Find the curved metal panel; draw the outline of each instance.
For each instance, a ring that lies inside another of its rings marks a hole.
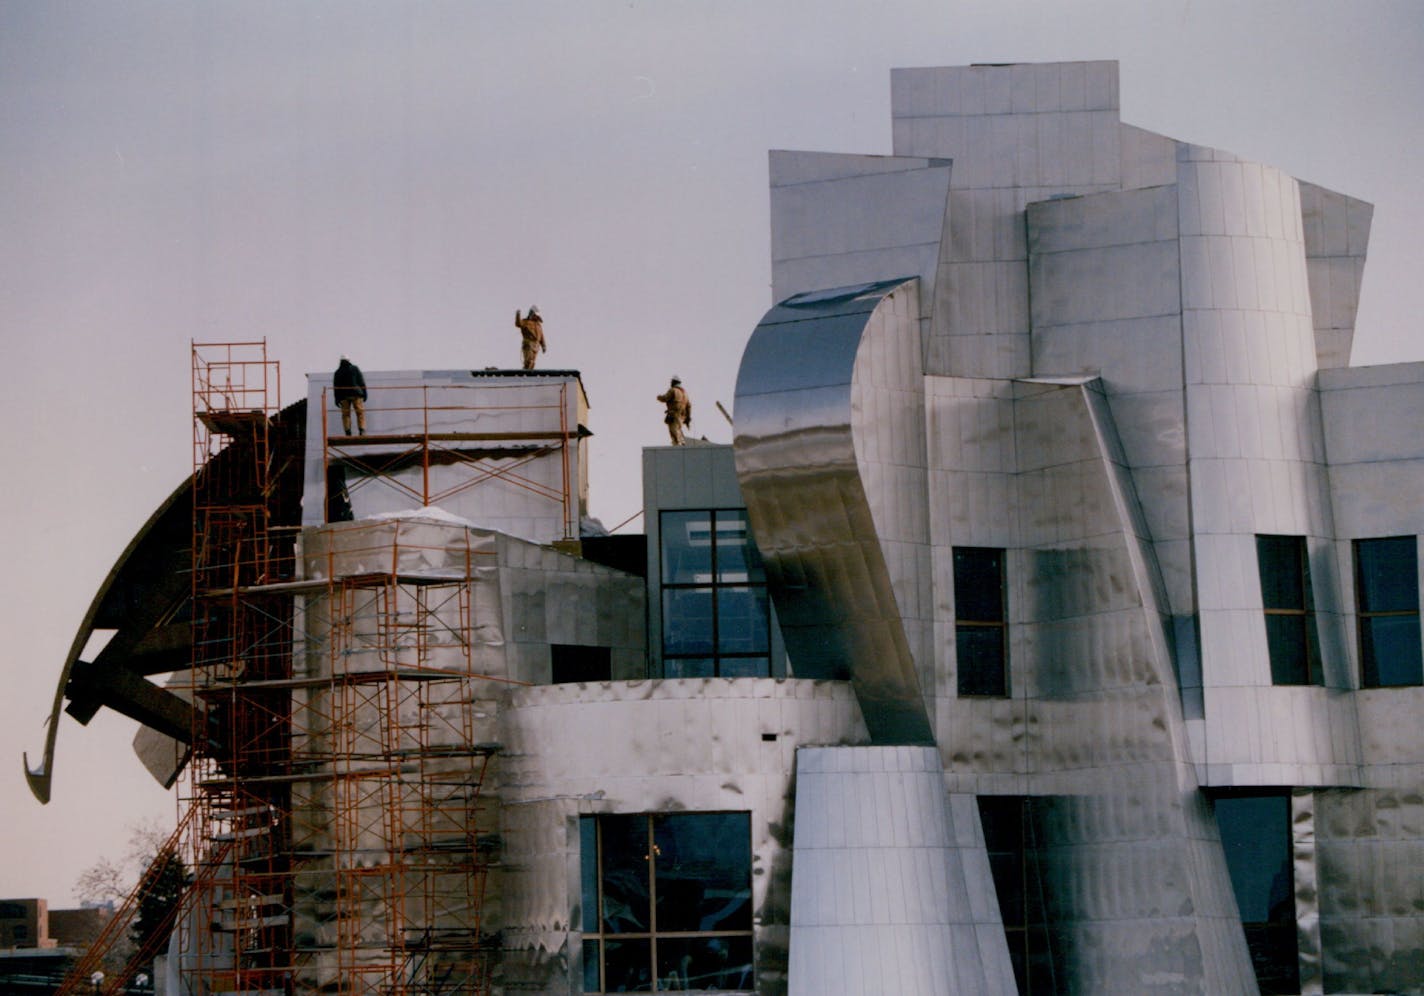
[[[899,292],[914,298],[916,282],[897,279],[796,296],[769,311],[754,332],[743,356],[737,382],[735,455],[739,479],[767,569],[768,581],[794,671],[801,677],[851,679],[875,743],[932,743],[931,728],[884,546],[860,463],[853,387],[875,313]]]
[[[174,551],[173,539],[176,528],[191,543],[191,477],[172,492],[141,527],[122,552],[95,594],[72,641],[61,669],[47,725],[43,755],[38,767],[31,768],[27,752],[22,756],[26,780],[32,793],[40,803],[47,803],[51,796],[55,749],[61,712],[64,706],[71,674],[94,630],[102,627],[98,621],[113,611],[111,603],[124,588],[130,564],[145,565],[155,559],[168,564]],[[170,576],[179,580],[184,591],[190,587],[185,575],[175,570]]]
[[[172,718],[187,711],[186,702],[142,677],[188,666],[191,640],[184,603],[191,594],[192,476],[175,488],[135,533],[95,593],[71,644],[61,669],[47,728],[41,764],[32,769],[26,752],[23,758],[26,781],[33,795],[43,804],[50,800],[59,717],[68,699],[70,711],[84,724],[105,704],[170,735],[183,725]],[[305,399],[283,408],[272,420],[279,439],[277,466],[280,482],[272,500],[278,521],[295,522],[301,506],[301,453],[306,417]],[[117,632],[93,662],[82,662],[79,657],[96,629],[113,629]],[[250,459],[250,452],[229,446],[214,458],[219,461]]]
[[[1013,969],[990,871],[990,862],[972,797],[945,794],[940,756],[934,747],[803,747],[797,751],[788,992],[793,996],[899,993],[1014,993]]]

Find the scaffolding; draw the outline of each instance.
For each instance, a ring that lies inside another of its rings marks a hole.
[[[403,540],[397,526],[345,529],[339,550],[327,549],[326,594],[310,606],[309,628],[325,633],[325,646],[313,642],[308,653],[322,662],[323,679],[305,684],[296,704],[299,731],[293,755],[322,777],[302,781],[292,804],[301,853],[322,854],[302,882],[305,904],[298,904],[302,933],[331,955],[312,967],[312,983],[325,991],[336,980],[341,992],[355,994],[486,994],[489,990],[493,949],[483,921],[484,888],[495,845],[493,816],[481,809],[481,789],[497,744],[480,736],[478,699],[492,678],[472,673],[472,580],[485,553],[474,551],[465,532],[457,546],[426,552]],[[368,562],[389,559],[382,569],[343,574],[341,557]],[[408,560],[445,562],[437,572],[402,570]]]
[[[192,648],[189,694],[196,708],[180,802],[194,812],[186,857],[194,876],[190,909],[179,921],[182,975],[191,992],[280,993],[291,992],[293,939],[291,909],[293,868],[289,846],[292,770],[290,696],[282,685],[292,677],[293,598],[278,588],[295,577],[294,528],[272,521],[277,503],[273,419],[280,405],[280,370],[262,342],[192,344],[193,437]]]
[[[194,881],[178,921],[180,972],[191,993],[291,994],[298,991],[483,996],[489,991],[492,948],[484,934],[482,893],[492,854],[492,825],[480,809],[480,793],[495,744],[477,736],[475,702],[483,679],[471,669],[472,585],[478,556],[465,535],[462,557],[441,548],[442,571],[405,572],[399,529],[376,529],[372,541],[385,547],[361,553],[381,567],[350,572],[333,557],[309,578],[298,577],[295,526],[277,521],[274,510],[288,506],[277,493],[272,426],[279,390],[279,373],[262,343],[193,344],[194,455],[191,697],[195,716],[181,797],[192,822],[183,854]],[[363,542],[359,525],[346,537],[346,552]]]
[[[71,996],[81,993],[97,996],[119,996],[129,991],[129,984],[154,957],[185,910],[183,900],[166,912],[159,923],[148,925],[147,937],[133,948],[119,971],[107,974],[101,971],[109,954],[139,925],[142,902],[151,891],[159,887],[172,861],[177,859],[182,841],[187,836],[194,811],[190,810],[166,841],[160,846],[142,874],[136,887],[108,920],[99,934],[66,973],[54,996]],[[191,901],[192,889],[184,893],[184,900]],[[96,971],[101,981],[94,981]]]
[[[349,501],[349,494],[377,484],[393,490],[403,502],[432,506],[481,485],[503,484],[525,497],[556,504],[564,540],[578,537],[579,523],[571,445],[584,434],[570,419],[570,381],[547,385],[518,378],[504,384],[489,378],[475,384],[441,384],[385,385],[369,387],[365,410],[372,431],[355,436],[335,431],[331,388],[324,388],[321,397],[321,429],[329,521],[342,517],[331,512]],[[549,400],[537,400],[540,389],[548,391]]]

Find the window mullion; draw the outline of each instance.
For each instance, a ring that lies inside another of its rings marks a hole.
[[[604,934],[603,911],[604,886],[603,839],[604,835],[603,820],[594,819],[597,881],[595,892],[596,898],[595,921],[598,932],[598,975],[600,992],[607,992],[606,967],[607,942]]]
[[[720,576],[718,562],[718,512],[713,509],[710,513],[711,535],[711,579],[712,591],[711,596],[712,638],[711,655],[713,663],[713,676],[721,677],[719,601]]]
[[[649,969],[652,982],[652,991],[658,991],[657,954],[657,890],[656,867],[656,841],[654,829],[654,817],[650,812],[646,818],[649,905],[648,919],[649,942]],[[715,546],[715,519],[713,530]]]

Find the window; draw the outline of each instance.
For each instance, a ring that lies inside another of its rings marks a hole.
[[[1315,623],[1309,566],[1305,538],[1298,536],[1257,535],[1258,566],[1263,600],[1268,649],[1273,683],[1279,685],[1321,684],[1322,680],[1318,637]]]
[[[980,796],[977,800],[991,871],[1018,989],[1021,996],[1052,996],[1059,991],[1056,982],[1044,901],[1044,887],[1039,875],[1032,818],[1031,799],[1020,796]]]
[[[584,816],[580,821],[582,915],[583,991],[594,993],[708,990],[753,992],[750,814],[743,812]]]
[[[1290,798],[1286,792],[1278,790],[1224,795],[1215,799],[1214,806],[1227,864],[1261,993],[1266,994],[1300,993],[1294,897],[1293,860],[1290,827]]]
[[[611,649],[607,647],[551,644],[552,683],[569,683],[607,681],[611,680]]]
[[[1007,668],[1006,614],[1004,584],[1005,551],[1000,549],[969,547],[955,547],[953,553],[956,630],[957,684],[960,696],[1004,696],[1008,694]]]
[[[1361,539],[1354,542],[1359,648],[1363,687],[1414,686],[1422,684],[1417,549],[1415,537],[1409,536],[1378,539]]]
[[[729,677],[770,676],[770,613],[764,569],[748,528],[745,510],[724,510],[664,511],[660,518],[662,582],[663,668],[665,677]]]

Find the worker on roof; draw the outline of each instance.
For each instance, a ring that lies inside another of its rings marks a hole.
[[[520,311],[516,310],[515,324],[520,330],[522,338],[521,350],[522,356],[522,368],[527,371],[535,368],[535,357],[538,352],[547,352],[541,317],[536,306],[530,305],[527,317],[521,317]]]
[[[656,400],[665,404],[665,414],[664,421],[667,426],[672,445],[684,445],[683,426],[690,427],[692,407],[688,395],[682,387],[680,377],[672,376],[669,388],[665,393],[658,395]]]
[[[366,435],[364,403],[367,397],[367,390],[363,375],[359,367],[352,363],[346,355],[342,355],[338,367],[333,376],[333,393],[334,399],[341,412],[342,423],[345,434],[349,436],[351,432],[351,416],[354,408],[359,435]]]

